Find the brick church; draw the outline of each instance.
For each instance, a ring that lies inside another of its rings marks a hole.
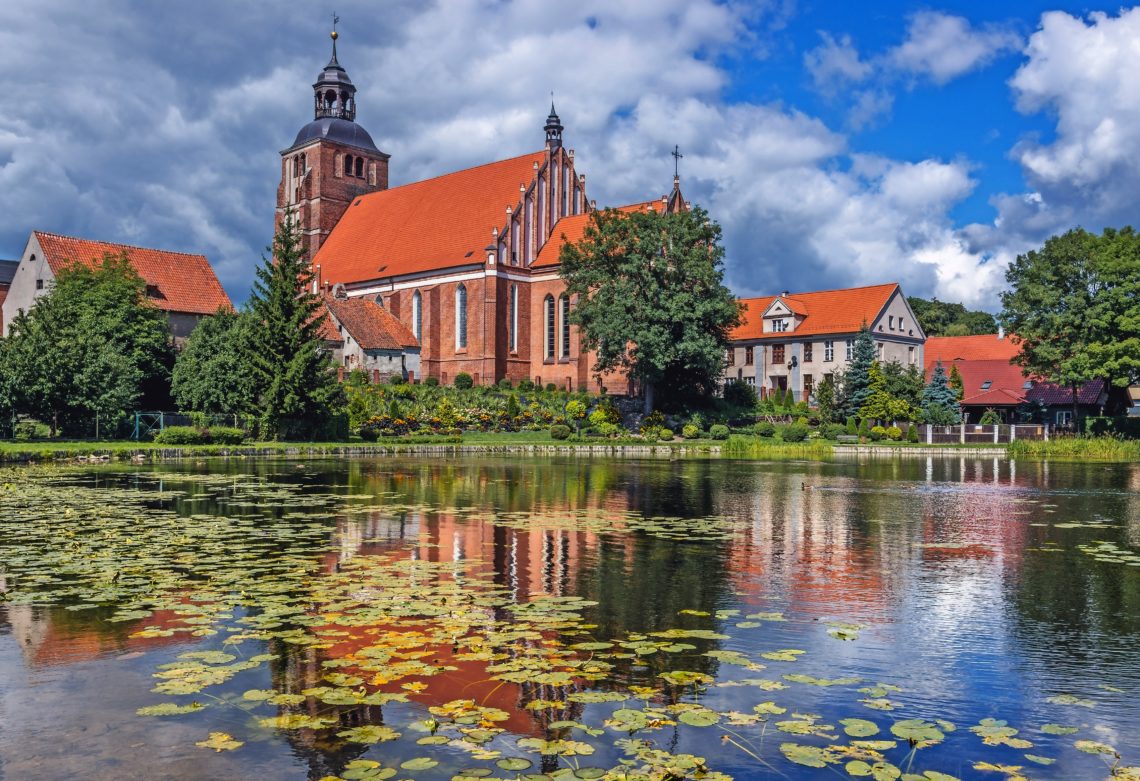
[[[450,384],[459,372],[468,372],[477,384],[489,385],[505,379],[623,394],[633,390],[622,376],[594,377],[593,356],[584,353],[569,315],[573,304],[559,275],[559,251],[564,242],[580,240],[596,203],[587,199],[586,176],[576,171],[574,150],[563,146],[564,128],[552,105],[544,127],[546,144],[537,151],[389,189],[390,156],[378,149],[368,132],[356,122],[355,87],[337,58],[335,30],[331,58],[313,86],[314,116],[283,153],[276,211],[278,224],[290,210],[300,227],[320,289],[332,298],[370,300],[405,326],[418,342],[419,375]],[[672,192],[657,200],[621,207],[621,211],[652,210],[674,211],[686,207],[675,176]]]

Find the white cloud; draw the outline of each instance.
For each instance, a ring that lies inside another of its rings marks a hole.
[[[894,67],[904,72],[931,79],[937,83],[942,84],[987,64],[999,54],[1019,48],[1021,44],[1019,37],[1009,30],[993,26],[974,28],[966,18],[932,11],[921,11],[911,17],[904,42],[889,52],[887,56]]]
[[[804,65],[811,76],[816,89],[824,94],[833,94],[853,83],[861,82],[871,74],[873,67],[870,63],[863,61],[849,36],[845,34],[838,39],[826,32],[820,32],[823,43],[805,53],[803,59]]]

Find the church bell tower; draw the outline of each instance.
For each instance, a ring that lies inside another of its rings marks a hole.
[[[280,225],[286,213],[291,211],[300,228],[303,243],[311,259],[354,199],[362,194],[387,189],[389,156],[379,150],[366,130],[356,123],[355,86],[338,60],[336,47],[338,36],[334,17],[331,58],[313,85],[314,119],[300,130],[291,146],[281,152],[281,178],[277,194],[276,225]]]

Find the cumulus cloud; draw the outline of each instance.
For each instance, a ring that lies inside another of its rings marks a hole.
[[[826,32],[819,32],[823,42],[817,47],[806,52],[803,58],[804,65],[812,79],[816,89],[822,93],[830,95],[852,83],[861,82],[871,74],[873,67],[870,63],[862,60],[849,35],[843,35],[838,39]]]
[[[1010,30],[995,26],[973,27],[967,19],[935,11],[923,11],[911,16],[904,42],[889,52],[887,56],[892,66],[906,73],[929,78],[938,84],[942,84],[987,64],[1001,53],[1018,49],[1021,44],[1019,37]]]

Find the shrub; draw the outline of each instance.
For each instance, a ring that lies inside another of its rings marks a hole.
[[[376,428],[368,426],[359,428],[358,433],[362,440],[366,442],[374,442],[378,440],[379,436],[379,430]]]
[[[717,440],[726,440],[729,435],[729,430],[727,426],[723,424],[715,424],[710,427],[709,432],[710,438]]]
[[[802,442],[808,437],[809,429],[807,425],[798,422],[786,426],[781,433],[782,439],[786,442]]]
[[[984,425],[997,425],[1001,423],[1001,417],[993,408],[987,408],[979,420],[979,424]]]
[[[545,387],[546,392],[557,392],[559,387],[554,383],[548,383]]]
[[[871,441],[879,441],[886,437],[887,433],[886,429],[880,425],[876,425],[870,429],[869,434]]]
[[[215,444],[224,445],[240,445],[245,439],[245,432],[238,428],[221,426],[217,426],[208,428],[208,436],[210,441]]]
[[[704,430],[706,423],[704,416],[698,412],[692,415],[688,420],[688,424],[694,426],[699,430]]]
[[[859,432],[857,428],[855,417],[849,417],[846,419],[845,432],[847,435],[854,436],[858,434]]]
[[[511,390],[513,387],[512,381],[508,378],[503,378],[498,382],[497,387],[504,390]]]
[[[919,440],[919,436],[918,425],[912,424],[908,426],[907,435],[907,442],[918,444]]]
[[[522,392],[529,392],[535,390],[535,385],[531,380],[527,379],[522,379],[518,384],[518,390]]]
[[[551,427],[550,430],[551,438],[555,440],[566,440],[570,437],[571,431],[568,426],[559,424]]]
[[[603,436],[612,438],[617,436],[621,429],[617,424],[605,422],[597,426],[598,432]]]
[[[473,387],[473,380],[470,374],[464,372],[460,372],[455,376],[454,383],[454,387],[461,389],[469,389]]]
[[[13,433],[14,437],[17,441],[28,441],[37,437],[38,428],[36,423],[32,422],[20,422],[15,425]]]
[[[393,419],[401,417],[401,411],[399,406],[396,400],[392,399],[389,405],[388,414]]]
[[[506,413],[509,418],[514,419],[520,416],[521,410],[519,403],[515,395],[511,393],[508,397],[506,405]]]
[[[837,440],[839,436],[846,432],[846,428],[843,424],[833,423],[829,423],[822,427],[821,431],[824,437],[830,440]]]
[[[600,406],[596,408],[589,414],[588,419],[590,425],[596,427],[606,423],[610,422],[606,411]]]
[[[754,433],[762,437],[772,437],[776,434],[776,429],[775,425],[768,421],[759,421],[753,428]]]
[[[662,428],[658,430],[658,438],[662,441],[671,441],[674,436],[673,430],[666,428]]]
[[[886,429],[886,437],[892,441],[901,441],[903,436],[902,430],[897,426],[892,426]]]
[[[439,385],[439,380],[435,377],[427,377],[423,382],[424,385],[428,387],[435,387]]]
[[[682,433],[683,438],[688,439],[694,439],[699,438],[701,431],[699,427],[691,423],[683,426]]]
[[[809,419],[805,416],[801,415],[795,422],[801,424],[805,426],[809,426]]]
[[[747,384],[740,380],[733,380],[725,385],[723,393],[724,400],[731,405],[739,407],[752,408],[757,404],[758,398],[754,387]]]
[[[209,441],[209,430],[197,428],[192,426],[171,426],[165,428],[156,435],[154,441],[159,444],[178,445],[189,445],[202,444]]]
[[[869,422],[865,419],[861,420],[858,429],[858,435],[862,438],[866,438],[870,437],[871,433]]]
[[[655,410],[648,415],[644,417],[640,425],[639,429],[642,434],[648,433],[664,427],[666,422],[664,416],[659,410]]]
[[[393,374],[389,379],[389,384],[394,385],[404,385],[407,381],[401,372],[400,374]]]

